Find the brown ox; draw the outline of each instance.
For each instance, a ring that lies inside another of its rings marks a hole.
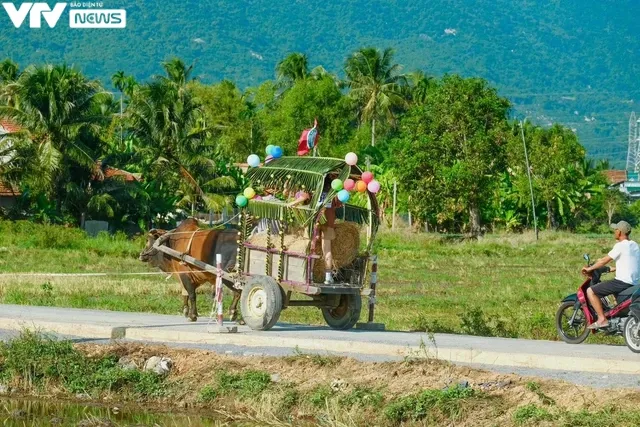
[[[216,254],[222,254],[222,269],[229,272],[235,264],[237,252],[237,231],[232,229],[216,230],[200,230],[197,220],[193,218],[188,218],[169,234],[168,238],[163,244],[181,253],[185,253],[199,260],[211,265],[216,266]],[[215,285],[216,275],[206,272],[202,272],[199,268],[193,267],[167,255],[153,247],[157,239],[166,234],[166,230],[153,229],[149,232],[146,246],[139,256],[140,261],[149,263],[165,272],[170,273],[179,280],[183,287],[183,314],[192,321],[196,321],[198,316],[196,304],[196,289],[205,282]],[[230,309],[231,321],[237,320],[237,306],[240,296],[240,291],[234,288],[232,282],[223,279],[223,283],[233,291],[233,300]]]

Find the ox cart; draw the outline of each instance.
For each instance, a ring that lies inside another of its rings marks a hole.
[[[243,319],[253,330],[268,330],[276,324],[283,309],[290,307],[315,307],[320,309],[326,322],[331,328],[345,330],[355,326],[361,316],[363,296],[369,307],[369,322],[373,322],[375,298],[376,262],[372,250],[379,223],[379,209],[375,195],[360,185],[360,191],[354,191],[347,202],[338,204],[334,209],[335,221],[334,257],[340,256],[340,243],[349,235],[350,240],[341,246],[349,246],[349,251],[334,270],[334,280],[327,283],[323,280],[325,268],[321,241],[327,220],[326,210],[330,205],[326,203],[335,199],[339,191],[326,185],[333,180],[361,180],[363,172],[358,166],[350,166],[342,159],[310,157],[281,157],[247,172],[246,177],[252,192],[256,189],[261,192],[284,187],[305,191],[309,197],[307,203],[295,206],[283,201],[257,197],[250,200],[242,207],[237,232],[237,244],[235,266],[225,270],[164,246],[159,240],[154,246],[159,250],[192,266],[215,274],[232,283],[234,288],[241,291],[240,306]]]

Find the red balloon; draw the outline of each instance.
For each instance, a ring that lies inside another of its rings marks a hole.
[[[362,174],[362,181],[363,181],[367,184],[373,180],[374,176],[372,172],[367,171]]]
[[[355,181],[351,179],[346,179],[343,184],[343,188],[348,191],[350,191],[354,189],[355,187]]]

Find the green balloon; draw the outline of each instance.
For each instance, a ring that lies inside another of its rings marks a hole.
[[[331,183],[332,190],[339,191],[343,189],[343,182],[339,179],[334,179]]]
[[[235,200],[236,204],[240,207],[245,207],[248,203],[248,199],[243,195],[238,195]]]

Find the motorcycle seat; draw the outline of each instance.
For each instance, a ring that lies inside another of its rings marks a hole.
[[[619,304],[630,298],[634,293],[640,289],[640,285],[635,285],[637,286],[632,286],[628,288],[616,295],[616,300],[617,304]]]

